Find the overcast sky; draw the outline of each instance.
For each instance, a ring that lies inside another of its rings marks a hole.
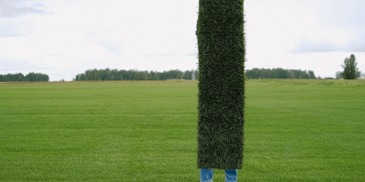
[[[51,81],[57,81],[62,79],[69,80],[88,69],[131,69],[161,71],[175,69],[186,70],[197,69],[197,49],[195,33],[199,0],[19,0],[0,0],[0,74],[17,73],[41,72],[49,75]],[[246,69],[259,68],[275,68],[313,70],[317,76],[326,77],[334,77],[336,71],[341,71],[344,59],[354,53],[360,70],[365,73],[365,0],[245,0],[245,23],[247,56]]]

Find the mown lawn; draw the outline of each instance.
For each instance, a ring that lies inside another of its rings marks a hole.
[[[199,181],[199,170],[196,165],[197,139],[197,82],[177,82],[97,82],[30,84],[0,84],[0,181]],[[365,181],[365,175],[365,85],[365,81],[321,80],[247,80],[246,91],[245,149],[244,168],[239,171],[239,181]],[[224,181],[224,170],[214,170],[214,181]]]

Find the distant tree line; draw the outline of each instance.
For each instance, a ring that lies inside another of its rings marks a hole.
[[[299,70],[288,70],[280,68],[272,69],[262,69],[254,68],[250,70],[246,70],[245,74],[248,79],[268,78],[288,79],[317,79],[313,71],[309,70],[310,71],[303,70],[305,71]]]
[[[4,75],[0,74],[0,82],[16,82],[14,81],[20,82],[24,81],[33,82],[40,82],[42,81],[47,82],[49,81],[49,77],[47,74],[37,73],[31,72],[25,76],[21,73],[12,74],[8,74]]]
[[[336,79],[339,79],[344,78],[343,75],[343,71],[337,71],[336,74]],[[365,77],[364,73],[362,73],[359,71],[357,71],[356,74],[356,78],[365,78]]]
[[[86,70],[85,73],[78,74],[74,80],[75,81],[93,81],[120,80],[161,80],[178,79],[193,80],[197,80],[198,76],[198,71],[196,70],[188,70],[184,72],[179,70],[173,70],[161,72],[148,71],[128,70],[122,70],[112,69],[106,68],[108,69],[102,69],[98,70],[96,69],[90,70]]]

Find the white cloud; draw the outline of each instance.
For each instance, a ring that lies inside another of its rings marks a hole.
[[[254,0],[245,2],[246,21],[247,55],[246,69],[259,68],[275,68],[279,67],[289,69],[313,70],[316,74],[325,77],[334,77],[335,71],[340,71],[343,60],[351,54],[355,54],[360,70],[365,71],[365,37],[363,34],[365,26],[363,21],[357,21],[365,16],[364,10],[360,12],[358,6],[365,3],[357,0],[346,1],[338,0],[331,1],[327,0],[321,1],[310,0],[306,1],[298,0]]]
[[[27,17],[23,17],[21,18],[14,19],[4,18],[0,18],[0,26],[1,24],[0,31],[0,38],[3,37],[18,37],[27,36],[33,33],[35,28],[33,22],[30,21],[25,18]]]
[[[29,1],[21,0],[0,0],[0,37],[13,37],[26,36],[32,34],[34,30],[34,22],[30,19],[28,15],[42,15],[48,13],[44,9],[44,5],[40,3],[42,0],[27,0]]]
[[[35,28],[34,33],[21,38],[6,38],[0,39],[0,46],[3,46],[0,52],[2,60],[22,60],[37,64],[45,65],[61,72],[70,72],[75,69],[79,74],[87,69],[115,68],[120,69],[162,70],[177,69],[196,69],[196,50],[195,25],[197,16],[197,1],[191,1],[163,0],[149,1],[137,0],[132,2],[127,0],[117,1],[110,0],[100,1],[81,0],[77,1],[45,1],[44,5],[50,13],[39,16],[28,16],[28,22],[32,21]],[[51,80],[63,79],[54,73],[49,73]],[[65,80],[71,80],[70,73]]]
[[[320,52],[334,52],[338,51],[351,52],[359,52],[363,50],[365,46],[365,37],[363,33],[365,30],[365,24],[363,20],[365,17],[365,11],[363,11],[363,7],[365,7],[365,1],[359,0],[352,0],[348,1],[338,0],[330,0],[319,1],[309,0],[307,1],[297,1],[301,6],[316,15],[315,21],[316,19],[315,27],[307,28],[308,31],[300,36],[296,45],[290,52],[297,53]]]
[[[15,17],[24,15],[29,14],[44,14],[47,12],[43,9],[41,8],[45,7],[40,3],[40,0],[27,0],[29,1],[23,0],[0,0],[0,17]]]
[[[198,7],[198,0],[132,0],[61,0],[0,0],[16,11],[1,13],[0,20],[0,73],[19,71],[33,71],[49,74],[51,80],[58,80],[62,79],[71,80],[71,77],[88,69],[132,69],[161,71],[173,69],[188,70],[197,68],[197,50],[195,33]],[[338,0],[309,1],[295,0],[245,0],[247,57],[246,68],[250,69],[255,67],[274,68],[280,67],[290,69],[314,70],[317,75],[330,76],[341,69],[343,59],[353,53],[356,57],[360,70],[365,71],[365,38],[363,34],[365,25],[362,20],[365,14],[361,9],[364,2],[357,0],[346,1]],[[355,8],[355,3],[361,3]],[[18,64],[9,64],[11,61]]]

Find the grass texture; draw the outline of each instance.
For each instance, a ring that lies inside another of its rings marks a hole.
[[[199,12],[197,34],[198,43],[199,75],[198,137],[198,153],[197,164],[198,168],[237,169],[241,169],[242,165],[244,141],[244,65],[245,56],[243,0],[199,0]]]
[[[0,181],[159,181],[164,182],[173,181],[199,181],[199,170],[196,165],[197,161],[197,95],[198,91],[197,82],[83,82],[77,83],[21,84],[0,84]],[[242,169],[238,171],[238,181],[363,181],[365,177],[365,121],[363,112],[365,108],[365,81],[325,80],[266,80],[247,80],[246,91],[245,156]],[[224,181],[224,170],[214,170],[214,181]]]

